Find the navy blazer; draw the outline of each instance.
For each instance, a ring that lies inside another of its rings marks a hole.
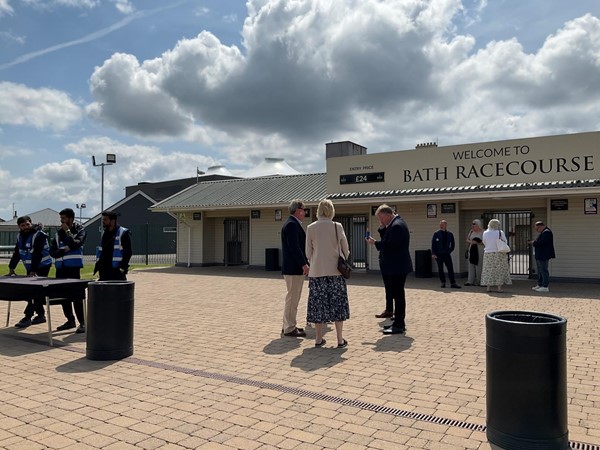
[[[375,246],[379,251],[379,264],[382,275],[392,275],[407,274],[413,272],[413,266],[409,251],[410,235],[409,229],[406,223],[400,216],[396,216],[389,225],[385,228],[378,230],[382,240],[375,242]]]
[[[303,266],[309,264],[305,252],[306,233],[297,219],[293,216],[290,216],[284,224],[281,231],[282,249],[282,275],[303,275]]]
[[[447,235],[447,240],[445,248],[443,242],[443,230],[440,229],[433,234],[431,246],[432,253],[433,255],[444,254],[449,254],[453,252],[455,248],[455,240],[453,235],[451,231],[446,231]]]
[[[536,240],[532,244],[535,249],[535,259],[542,260],[548,260],[556,257],[553,242],[553,233],[547,226],[540,234]]]

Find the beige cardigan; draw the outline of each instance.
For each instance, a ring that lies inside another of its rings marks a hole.
[[[341,275],[337,268],[338,257],[340,248],[346,258],[349,256],[349,245],[343,228],[341,224],[325,218],[320,218],[315,222],[311,223],[307,228],[306,247],[306,255],[310,263],[309,277],[313,277],[334,276]],[[339,241],[339,247],[336,238],[336,233],[333,222],[337,228],[337,234]]]

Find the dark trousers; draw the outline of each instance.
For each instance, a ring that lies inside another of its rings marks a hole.
[[[119,268],[103,268],[99,270],[99,281],[122,281],[126,280],[126,274],[121,272]]]
[[[83,301],[85,300],[81,297],[79,298],[69,298],[63,301],[61,304],[65,318],[69,321],[74,321],[76,316],[79,323],[85,325]],[[80,268],[72,267],[61,267],[60,269],[56,269],[56,279],[63,279],[68,278],[73,279],[80,279]],[[73,308],[75,312],[75,317],[73,313]]]
[[[45,315],[45,296],[36,297],[28,301],[24,311],[24,316],[30,319],[33,317],[34,313],[42,317],[46,316]],[[46,277],[50,271],[51,265],[42,268],[38,268],[36,274],[42,277]]]
[[[454,271],[453,268],[453,264],[451,254],[447,253],[438,254],[436,259],[438,267],[439,277],[442,284],[446,284],[446,279],[444,271],[444,264],[445,264],[448,272],[448,276],[451,284],[456,284]]]
[[[383,278],[386,295],[386,311],[390,311],[395,310],[395,316],[393,326],[402,328],[405,327],[405,313],[406,309],[405,290],[405,283],[407,274],[399,274],[397,275],[383,275],[382,278]],[[392,300],[395,304],[395,308],[391,305]],[[388,301],[390,302],[388,306]]]

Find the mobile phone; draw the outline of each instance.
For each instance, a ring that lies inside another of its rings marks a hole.
[[[368,239],[370,238],[370,233],[371,232],[367,231],[365,233],[365,238]]]

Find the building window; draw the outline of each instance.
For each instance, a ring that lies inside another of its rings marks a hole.
[[[163,233],[175,233],[177,232],[177,228],[175,227],[163,227]]]

